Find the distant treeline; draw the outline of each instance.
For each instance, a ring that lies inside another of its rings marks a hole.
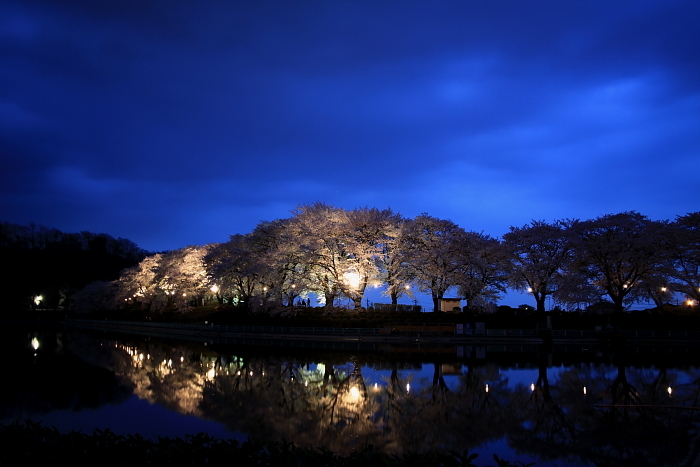
[[[24,308],[33,307],[52,308],[67,305],[66,301],[77,291],[94,281],[109,281],[117,279],[121,270],[135,266],[146,257],[147,252],[128,239],[114,238],[110,235],[87,232],[73,233],[66,233],[56,229],[32,224],[21,225],[4,222],[0,224],[0,254],[6,279],[0,282],[3,300],[8,307],[13,308],[19,307]]]

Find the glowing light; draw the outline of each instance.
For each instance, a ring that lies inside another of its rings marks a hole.
[[[308,381],[305,381],[305,387],[308,387]]]
[[[352,386],[350,390],[350,394],[352,398],[352,399],[356,400],[359,398],[360,394],[360,393],[359,389],[355,386]]]
[[[253,371],[250,371],[249,376],[253,376]]]
[[[43,297],[41,295],[39,295],[34,298],[34,303],[38,306],[43,299]]]
[[[664,292],[668,291],[667,290],[667,288],[665,287],[661,287],[661,291]]]
[[[39,348],[39,342],[37,338],[33,338],[31,341],[31,344],[35,351],[36,350]]]
[[[241,371],[239,370],[237,373],[238,377],[239,376],[241,375]]]
[[[351,271],[344,274],[345,283],[346,282],[350,287],[354,288],[358,288],[360,284],[360,276],[357,272]]]
[[[144,354],[142,353],[140,354],[139,355],[139,360],[142,361],[143,361],[144,358]]]
[[[583,394],[585,395],[587,394],[587,390],[585,386],[583,388]]]
[[[213,379],[216,375],[216,372],[214,368],[212,368],[207,372],[207,376],[209,379]]]
[[[219,290],[219,288],[216,284],[212,286],[210,290],[215,293],[217,293]]]
[[[687,305],[689,306],[693,306],[694,304],[693,300],[689,299],[686,302]]]
[[[667,391],[670,397],[672,394],[672,388],[670,387],[668,387]]]
[[[181,363],[184,362],[184,358],[185,357],[181,356],[180,361]]]
[[[375,381],[374,388],[376,391],[378,389],[378,385]]]
[[[267,287],[263,287],[263,291],[266,292],[268,291],[268,288]]]
[[[410,288],[410,285],[406,284],[404,288],[407,290],[411,289]]]
[[[487,383],[485,386],[485,392],[488,393],[489,391],[489,386]]]
[[[533,391],[535,391],[535,385],[533,382],[530,387],[531,391],[535,392]]]
[[[528,287],[527,290],[528,293],[532,293],[533,291],[532,287]]]
[[[407,395],[410,391],[410,385],[408,382],[406,385],[406,389]]]
[[[185,297],[186,295],[186,293],[183,293],[182,296]]]

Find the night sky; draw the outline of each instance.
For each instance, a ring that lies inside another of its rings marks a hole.
[[[633,209],[658,220],[700,210],[700,1],[344,1],[68,1],[0,0],[0,221],[41,224],[68,232],[89,231],[127,238],[148,250],[176,249],[188,245],[226,241],[231,234],[250,232],[259,221],[288,217],[296,205],[321,201],[349,209],[363,206],[388,208],[411,218],[423,212],[496,237],[533,220],[584,219]]]

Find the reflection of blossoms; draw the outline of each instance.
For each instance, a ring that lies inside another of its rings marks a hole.
[[[420,450],[470,450],[505,437],[509,445],[518,451],[569,465],[608,464],[623,457],[641,466],[682,460],[691,444],[690,435],[698,430],[696,412],[668,407],[698,407],[700,380],[696,370],[682,372],[665,368],[633,368],[616,359],[615,365],[582,365],[559,369],[553,375],[547,354],[538,360],[537,379],[531,386],[511,385],[495,364],[466,366],[434,363],[432,378],[414,379],[414,372],[400,370],[400,363],[382,364],[391,368],[390,376],[378,384],[367,385],[360,361],[352,356],[346,364],[331,359],[314,364],[293,358],[220,355],[204,347],[195,352],[185,347],[165,347],[148,342],[131,347],[111,342],[101,347],[100,357],[105,365],[132,385],[136,395],[152,403],[161,404],[180,413],[194,415],[224,423],[229,430],[245,433],[254,438],[273,441],[285,439],[301,446],[324,446],[343,455],[370,445],[391,454]],[[462,371],[451,385],[446,384],[444,372]]]

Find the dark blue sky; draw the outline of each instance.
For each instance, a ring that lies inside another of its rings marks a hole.
[[[497,237],[534,219],[586,218],[633,209],[659,220],[700,209],[700,2],[694,1],[344,1],[245,2],[0,0],[0,220],[23,224],[31,222],[70,231],[103,232],[130,239],[152,251],[227,240],[229,234],[250,232],[259,221],[287,217],[297,204],[323,201],[349,209],[362,206],[390,208],[410,218],[424,212]]]

